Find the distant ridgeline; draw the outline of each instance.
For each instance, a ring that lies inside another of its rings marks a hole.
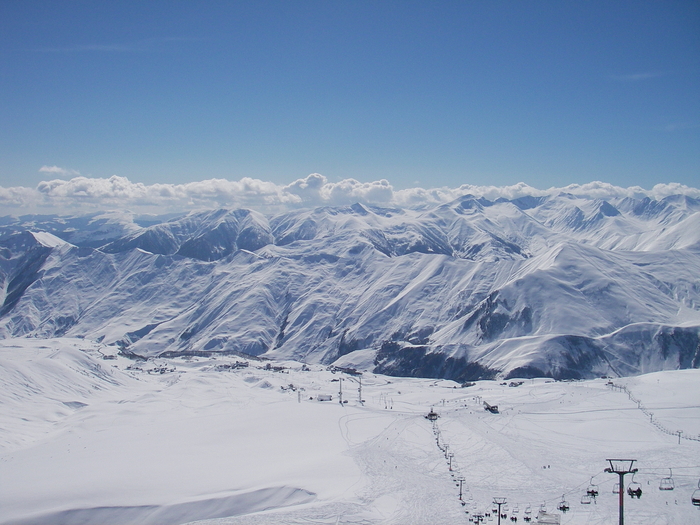
[[[83,337],[118,346],[130,356],[230,353],[331,364],[405,376],[441,377],[464,381],[476,379],[545,376],[560,378],[630,375],[660,370],[700,366],[700,201],[681,195],[659,200],[626,198],[607,201],[562,195],[493,201],[466,196],[436,208],[417,210],[364,206],[328,207],[269,216],[248,210],[216,210],[142,222],[129,216],[102,213],[78,217],[32,216],[0,219],[0,337]]]

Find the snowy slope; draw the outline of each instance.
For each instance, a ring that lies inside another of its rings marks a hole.
[[[5,222],[0,239],[0,277],[2,284],[0,330],[2,337],[80,337],[103,342],[142,356],[239,353],[319,363],[343,362],[394,375],[451,378],[459,381],[515,375],[569,378],[631,375],[661,370],[700,366],[700,260],[700,201],[684,196],[604,201],[563,194],[494,201],[467,196],[434,208],[418,210],[363,206],[327,207],[267,216],[248,210],[215,210],[142,222],[128,214],[70,218],[24,218]]]
[[[616,477],[604,472],[609,457],[637,459],[635,480],[644,491],[639,501],[625,496],[626,522],[642,524],[697,523],[700,512],[690,501],[700,477],[700,370],[668,371],[614,380],[614,388],[605,379],[565,382],[537,379],[508,384],[485,380],[463,388],[453,381],[388,377],[369,373],[362,376],[362,405],[359,401],[358,377],[314,365],[246,359],[235,356],[155,358],[144,361],[117,356],[117,348],[78,339],[18,339],[0,341],[0,524],[179,524],[202,520],[209,525],[288,523],[372,524],[467,524],[475,514],[491,513],[493,497],[507,497],[506,522],[512,515],[522,523],[528,509],[534,519],[541,506],[561,517],[561,524],[608,524],[617,522],[617,495],[611,494]],[[580,504],[590,483],[600,490],[595,504]],[[424,417],[432,406],[440,415],[435,429]],[[660,480],[673,476],[674,491],[659,491]],[[498,405],[500,414],[485,412],[483,401]],[[563,496],[571,508],[565,515],[556,509]],[[320,393],[334,396],[331,402],[316,401]],[[464,476],[462,500],[455,479]],[[347,404],[337,403],[341,387]],[[452,453],[450,472],[444,449]]]

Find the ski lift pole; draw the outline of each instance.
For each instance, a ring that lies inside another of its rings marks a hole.
[[[636,473],[639,469],[633,468],[633,464],[637,461],[634,459],[607,459],[611,467],[605,469],[605,472],[618,474],[619,478],[619,525],[624,525],[624,474]]]
[[[462,500],[463,498],[463,483],[465,480],[466,479],[462,476],[460,476],[456,479],[459,483],[459,499]]]
[[[358,376],[357,378],[352,377],[348,377],[345,379],[349,379],[358,383],[358,401],[360,405],[363,405],[362,392],[362,385],[361,381],[362,377]]]
[[[507,499],[502,497],[498,497],[493,499],[493,504],[498,506],[498,525],[502,524],[501,523],[501,506],[505,504],[506,504]]]

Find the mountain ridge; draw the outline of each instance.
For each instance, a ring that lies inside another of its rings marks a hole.
[[[560,378],[634,374],[672,367],[699,367],[700,356],[700,230],[691,226],[700,222],[700,200],[685,196],[650,199],[592,199],[562,194],[555,196],[489,200],[466,195],[451,202],[423,210],[377,207],[359,203],[267,215],[245,209],[201,211],[139,225],[130,214],[4,219],[0,228],[0,337],[84,337],[120,346],[124,351],[147,356],[214,352],[239,353],[328,364],[338,361],[367,365],[367,350],[375,355],[372,367],[383,373],[435,376],[461,380],[534,374]]]

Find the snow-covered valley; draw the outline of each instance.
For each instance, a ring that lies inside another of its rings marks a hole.
[[[611,492],[617,477],[604,472],[607,458],[633,458],[639,470],[634,479],[644,491],[640,500],[625,496],[626,523],[699,523],[700,509],[690,503],[700,477],[700,370],[676,370],[611,380],[559,381],[532,379],[505,382],[485,380],[466,386],[450,381],[362,374],[362,405],[358,390],[360,377],[318,365],[249,359],[233,356],[154,358],[145,361],[125,358],[113,347],[83,340],[20,338],[0,341],[0,524],[151,523],[259,524],[263,523],[466,524],[478,514],[491,514],[493,497],[507,498],[507,517],[535,519],[542,505],[565,524],[609,524],[617,521],[617,496]],[[596,485],[600,495],[590,504],[580,503],[590,485]],[[658,490],[662,479],[671,477],[675,483],[672,491]],[[439,415],[435,429],[425,417],[432,407]],[[483,410],[483,401],[499,406],[498,415]],[[570,508],[565,514],[557,510],[563,496]],[[438,444],[452,454],[452,469]],[[462,501],[456,479],[464,477]],[[342,379],[344,405],[337,402]],[[332,401],[318,401],[322,395],[332,395]]]

